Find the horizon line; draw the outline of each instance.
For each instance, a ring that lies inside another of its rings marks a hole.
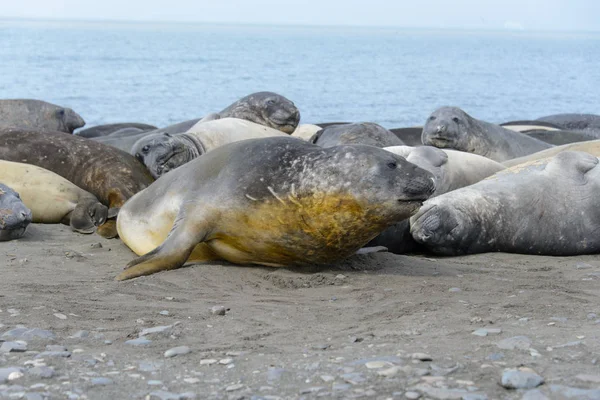
[[[369,28],[392,29],[442,30],[451,31],[476,31],[522,33],[599,33],[600,29],[579,30],[571,29],[556,30],[548,29],[517,29],[501,27],[455,27],[396,25],[346,24],[297,23],[282,24],[267,22],[244,22],[210,21],[167,20],[135,19],[118,18],[114,19],[98,18],[87,18],[25,17],[0,16],[0,22],[5,21],[9,21],[16,22],[20,21],[35,22],[78,22],[101,23],[132,24],[173,24],[196,25],[251,26],[265,26],[289,28],[296,27],[337,28]]]

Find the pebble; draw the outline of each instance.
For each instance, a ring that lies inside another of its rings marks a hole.
[[[497,335],[503,332],[502,331],[502,330],[498,328],[481,328],[472,332],[473,335],[484,337],[490,335]]]
[[[522,400],[550,400],[547,396],[542,393],[539,389],[535,389],[525,392],[525,393],[521,399]]]
[[[190,348],[187,346],[178,346],[180,347],[175,347],[168,350],[164,353],[164,357],[169,358],[181,355],[185,355],[191,352]]]
[[[431,361],[433,360],[431,356],[425,353],[414,353],[410,355],[410,358],[413,359],[423,361]]]
[[[457,287],[452,287],[454,288],[451,288],[447,291],[452,292],[461,292],[461,289]]]
[[[76,338],[81,339],[89,337],[89,331],[85,330],[81,330],[69,337],[74,338]]]
[[[219,364],[226,365],[231,364],[233,361],[233,359],[229,358],[225,358],[227,359],[223,359],[219,360]]]
[[[215,359],[202,359],[204,360],[200,360],[200,365],[209,365],[216,364],[218,361]]]
[[[166,316],[170,315],[170,312],[167,310],[163,310],[158,313],[161,315]]]
[[[8,341],[10,342],[4,342],[0,347],[0,353],[20,352],[24,352],[27,351],[27,342],[23,341],[16,341],[12,342]]]
[[[39,353],[34,357],[37,359],[45,358],[47,357],[52,358],[56,357],[57,358],[67,358],[71,357],[72,353],[68,351],[46,351],[44,352]]]
[[[501,385],[508,389],[532,389],[538,386],[544,382],[544,378],[539,375],[533,370],[529,368],[523,367],[518,369],[508,369],[503,372],[501,380]]]
[[[20,371],[13,371],[8,375],[7,380],[10,381],[16,380],[22,378],[24,375],[24,373]]]
[[[495,345],[500,348],[506,350],[513,350],[515,349],[526,350],[530,348],[532,343],[531,339],[525,336],[516,336],[510,338],[504,339],[500,341]]]
[[[345,279],[346,277],[346,276],[342,274],[339,274],[334,278],[339,279]]]
[[[391,377],[396,375],[401,369],[397,366],[393,366],[393,367],[382,370],[377,371],[377,374],[381,376]]]
[[[383,361],[370,361],[365,363],[366,368],[371,369],[378,369],[386,367],[393,367],[393,364],[389,362]]]
[[[359,373],[349,373],[341,375],[342,379],[343,379],[348,383],[355,385],[366,381],[366,379],[363,374]]]
[[[67,318],[67,316],[61,313],[54,313],[56,314],[52,314],[57,318],[62,320],[66,320]]]
[[[125,344],[126,344],[134,346],[143,346],[148,345],[153,342],[152,341],[143,337],[139,337],[139,338],[126,341]]]
[[[98,242],[99,243],[93,243],[89,246],[94,249],[98,249],[103,248],[102,244]]]
[[[284,373],[286,372],[285,369],[279,368],[269,368],[267,372],[267,381],[270,383],[280,380]]]
[[[597,318],[597,314],[595,313],[588,313],[587,315],[587,319],[590,320],[595,320]]]
[[[179,394],[163,391],[154,391],[149,394],[146,398],[148,400],[153,400],[157,399],[162,400],[180,400],[195,399],[196,395],[190,392],[186,393]]]
[[[115,382],[109,378],[101,377],[91,378],[91,384],[95,386],[102,386],[111,385]]]
[[[466,396],[470,394],[474,394],[476,393],[471,393],[466,390],[462,389],[453,389],[433,387],[427,384],[420,384],[415,386],[414,390],[415,389],[422,392],[430,398],[434,399],[443,400],[462,399]]]
[[[68,350],[65,346],[57,345],[47,345],[46,348],[47,351],[54,352],[64,352]]]
[[[3,333],[0,337],[12,337],[16,338],[29,340],[34,338],[45,339],[54,339],[55,337],[54,333],[50,331],[36,328],[31,329],[24,327],[18,327]]]
[[[224,316],[226,314],[227,310],[224,306],[213,306],[211,309],[211,313],[214,315]]]
[[[230,385],[225,388],[225,391],[229,392],[234,391],[240,390],[241,389],[245,387],[245,385],[240,383],[241,384],[236,384]]]
[[[404,397],[408,398],[406,399],[414,400],[419,399],[421,396],[421,394],[417,392],[409,391],[404,393]]]
[[[330,382],[334,381],[336,379],[332,376],[328,375],[322,375],[320,376],[321,380],[322,380],[327,383]]]
[[[200,382],[200,379],[198,378],[184,378],[183,381],[190,384],[195,384]]]
[[[36,366],[38,367],[31,368],[28,372],[29,374],[40,378],[47,379],[51,378],[55,376],[55,372],[53,368],[45,366]]]
[[[148,385],[153,386],[159,386],[163,385],[163,382],[159,380],[148,380],[147,383]]]
[[[168,325],[164,326],[158,326],[144,329],[139,333],[139,337],[144,337],[148,335],[159,334],[166,335],[167,337],[170,333],[170,332],[173,327],[173,325]]]
[[[349,390],[352,387],[348,384],[335,383],[332,385],[332,389],[334,392],[345,391]]]

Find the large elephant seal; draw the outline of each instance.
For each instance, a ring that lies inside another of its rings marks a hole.
[[[77,131],[75,134],[82,137],[88,138],[108,136],[116,132],[126,128],[135,128],[139,130],[137,133],[147,131],[159,129],[155,126],[141,123],[115,123],[113,124],[98,125],[89,128]]]
[[[92,194],[104,205],[113,209],[118,209],[132,196],[149,185],[154,180],[142,163],[129,154],[85,138],[58,132],[41,132],[18,129],[0,129],[0,159],[36,165],[56,173],[79,187]],[[112,218],[98,228],[97,232],[104,237],[113,237],[117,234],[115,222]]]
[[[250,121],[234,118],[225,118],[206,122],[200,121],[186,133],[171,135],[166,133],[146,136],[135,143],[131,150],[137,159],[144,163],[152,175],[156,178],[216,148],[231,142],[249,139],[287,135],[283,132]]]
[[[292,101],[278,94],[271,92],[257,92],[246,96],[233,103],[218,113],[212,115],[206,120],[211,120],[223,118],[237,118],[246,120],[278,130],[288,134],[292,134],[298,125],[300,120],[300,113]]]
[[[590,114],[568,113],[564,113],[562,114],[556,114],[542,117],[537,119],[538,121],[550,123],[566,130],[573,130],[594,131],[600,135],[600,115]]]
[[[432,252],[444,255],[456,255],[498,251],[515,253],[563,256],[596,253],[600,251],[600,213],[597,206],[596,195],[600,190],[600,170],[597,157],[581,152],[568,152],[559,153],[553,158],[535,161],[504,170],[476,184],[428,200],[411,220],[411,233],[416,240],[424,245]]]
[[[233,143],[218,148],[162,177],[145,190],[130,199],[121,209],[117,223],[120,237],[136,254],[144,255],[128,264],[128,269],[116,278],[122,280],[182,266],[187,261],[201,261],[223,259],[233,263],[278,266],[335,262],[351,255],[386,227],[411,215],[434,190],[433,178],[430,173],[389,152],[370,146],[355,145],[339,146],[325,149],[291,137],[273,137]]]
[[[434,197],[478,182],[507,168],[501,164],[485,157],[470,153],[447,149],[441,149],[430,146],[411,147],[407,146],[395,146],[383,148],[386,150],[403,157],[408,161],[432,173],[436,182],[435,191],[430,197]],[[410,225],[409,220],[404,220],[388,228],[369,243],[367,247],[385,246],[390,252],[401,254],[418,250],[419,247],[410,234]]]
[[[403,145],[404,143],[393,133],[377,124],[368,122],[343,124],[327,126],[315,134],[309,141],[322,147],[329,147],[346,144],[363,144],[378,147],[385,147]]]
[[[4,184],[0,182],[0,241],[6,241],[21,238],[24,234],[27,227],[32,221],[32,213],[25,205],[16,191]]]
[[[422,134],[422,143],[440,148],[449,148],[481,155],[499,162],[537,152],[552,147],[551,145],[518,132],[503,128],[497,125],[475,119],[459,108],[455,107],[442,107],[432,113],[424,126]]]
[[[81,233],[92,233],[96,231],[97,227],[103,224],[109,216],[107,207],[100,203],[95,196],[85,191],[59,175],[43,168],[28,164],[0,160],[0,181],[8,185],[19,193],[24,204],[31,210],[33,223],[62,223],[70,225],[72,230]]]
[[[598,157],[600,157],[600,140],[593,140],[589,141],[567,144],[555,147],[525,156],[505,161],[501,164],[510,167],[528,162],[551,157],[565,151],[580,151],[588,153]]]
[[[0,127],[8,127],[37,130],[44,130],[57,131],[71,133],[76,129],[85,125],[84,119],[71,109],[46,102],[38,100],[26,99],[8,99],[6,100],[0,100]]]

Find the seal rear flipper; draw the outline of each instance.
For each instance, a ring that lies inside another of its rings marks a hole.
[[[166,270],[177,269],[184,265],[192,253],[197,244],[201,243],[205,235],[205,231],[198,232],[192,225],[188,226],[184,223],[176,223],[165,240],[160,246],[148,253],[130,262],[124,271],[114,279],[121,281],[155,273]]]

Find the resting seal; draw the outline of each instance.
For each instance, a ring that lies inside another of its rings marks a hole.
[[[37,130],[42,130],[57,131],[71,133],[76,129],[85,125],[84,119],[71,109],[46,102],[38,100],[26,99],[10,99],[8,100],[0,100],[0,127],[8,127]]]
[[[411,215],[434,190],[432,175],[396,155],[371,146],[349,145],[324,149],[294,138],[286,137],[273,137],[233,143],[220,147],[166,175],[132,198],[121,209],[117,223],[120,237],[140,258],[133,260],[116,279],[122,280],[182,266],[187,261],[203,261],[222,259],[235,263],[280,266],[334,262],[350,256],[386,227]]]
[[[5,241],[17,239],[23,236],[27,227],[32,220],[32,216],[31,212],[24,204],[20,198],[19,194],[5,184],[0,183],[0,241]]]
[[[560,127],[550,123],[539,121],[531,121],[525,120],[523,121],[515,121],[499,124],[505,128],[526,134],[529,136],[553,145],[560,145],[578,142],[598,139],[599,136],[590,131],[576,131],[564,130]]]
[[[110,208],[117,209],[121,207],[127,199],[150,184],[153,179],[143,164],[129,154],[85,138],[58,132],[41,132],[18,129],[0,129],[0,159],[31,164],[44,168],[61,176],[77,186],[94,195],[101,203]],[[97,232],[104,237],[114,237],[116,233],[115,220],[108,220],[98,228]]]
[[[522,157],[509,160],[502,163],[504,166],[510,167],[528,162],[550,157],[565,151],[580,151],[588,153],[598,157],[600,157],[600,140],[593,140],[589,141],[575,143],[558,146]]]
[[[315,134],[309,141],[310,142],[322,147],[329,147],[346,144],[364,144],[382,148],[384,147],[401,145],[405,144],[395,134],[377,124],[368,122],[360,123],[331,125],[324,128]]]
[[[424,126],[422,134],[422,144],[442,148],[451,148],[484,156],[499,162],[537,152],[552,147],[552,145],[511,130],[483,121],[475,119],[457,107],[442,107],[432,113]]]
[[[126,128],[136,128],[141,132],[159,129],[155,126],[141,123],[115,123],[113,124],[108,124],[95,126],[85,129],[77,131],[75,134],[82,137],[88,138],[101,137],[110,135],[116,132]]]
[[[456,255],[498,251],[515,253],[563,256],[596,253],[600,251],[600,238],[597,233],[600,228],[600,215],[596,201],[600,186],[600,170],[597,157],[581,152],[568,151],[551,158],[524,164],[502,171],[476,184],[428,200],[411,220],[411,232],[415,240],[421,243],[434,253],[445,255]]]
[[[261,138],[287,135],[280,131],[245,120],[233,118],[226,118],[205,122],[200,121],[185,133],[173,135],[163,134],[149,135],[137,141],[132,148],[132,152],[138,160],[144,163],[152,175],[156,178],[222,145],[236,141],[255,138]]]
[[[33,165],[0,160],[0,182],[7,184],[19,193],[24,204],[31,210],[33,223],[63,223],[71,226],[72,230],[81,233],[94,233],[97,227],[103,224],[108,217],[108,209],[98,201],[96,197],[51,171]]]
[[[396,146],[383,149],[404,157],[408,161],[432,173],[436,182],[435,191],[430,198],[476,183],[506,168],[501,164],[485,157],[470,153],[447,149],[443,150],[430,146],[411,147],[407,146]],[[409,220],[404,220],[388,228],[369,243],[367,247],[385,246],[391,253],[402,254],[417,250],[419,246],[412,238],[410,234],[410,225]]]
[[[571,113],[565,113],[563,114],[556,114],[538,118],[537,121],[545,122],[553,124],[565,130],[575,130],[593,131],[597,134],[600,134],[600,115]]]

